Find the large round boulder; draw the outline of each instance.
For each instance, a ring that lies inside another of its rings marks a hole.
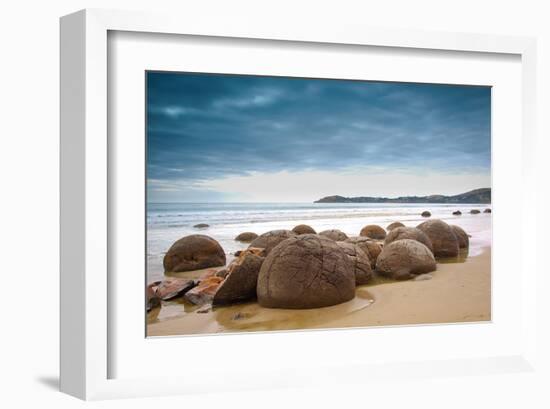
[[[348,242],[343,242],[341,241],[336,244],[342,248],[348,257],[352,260],[354,268],[355,277],[355,281],[356,285],[363,285],[368,283],[372,277],[372,269],[370,260],[367,254],[358,245]]]
[[[336,242],[322,236],[308,234],[290,238],[282,242],[271,251],[263,262],[258,278],[257,291],[258,301],[261,306],[271,308],[303,309],[324,307],[348,301],[355,297],[355,278],[353,262]]]
[[[242,232],[244,233],[240,233],[235,239],[237,241],[243,242],[245,243],[249,243],[256,239],[258,236],[256,233],[252,232]]]
[[[205,235],[196,234],[184,237],[175,242],[169,249],[165,255],[163,260],[163,264],[165,272],[179,272],[197,270],[211,267],[224,266],[226,262],[226,258],[224,250],[217,241],[210,237]]]
[[[376,262],[377,258],[382,250],[382,246],[374,240],[367,237],[355,236],[356,237],[351,237],[346,240],[346,242],[352,243],[356,245],[366,253],[370,259],[371,265],[374,269]]]
[[[460,227],[456,225],[451,225],[451,227],[454,233],[458,240],[459,248],[469,248],[469,238],[467,233]]]
[[[392,242],[403,239],[410,239],[415,240],[423,244],[427,247],[433,252],[433,246],[431,241],[427,235],[421,230],[417,228],[411,227],[400,227],[391,231],[386,237],[384,244],[386,245]]]
[[[423,211],[421,214],[422,217],[430,217],[431,215],[432,214],[428,211]]]
[[[245,301],[256,298],[256,290],[258,277],[261,266],[265,258],[257,255],[252,251],[244,250],[239,257],[232,261],[227,270],[227,274],[224,280],[214,295],[212,305],[226,305]]]
[[[469,211],[471,212],[469,213],[474,214],[480,214],[480,210],[476,209],[473,209]]]
[[[438,219],[434,219],[422,223],[417,226],[417,228],[423,231],[429,238],[432,243],[433,249],[433,254],[437,257],[457,257],[459,250],[459,246],[457,238],[452,229],[448,224]]]
[[[385,245],[377,260],[376,271],[382,275],[393,279],[402,280],[413,278],[416,275],[427,273],[436,270],[436,262],[433,253],[423,244],[415,240],[407,239],[401,239]]]
[[[326,230],[319,233],[319,235],[332,240],[335,241],[343,241],[347,239],[348,237],[345,233],[337,229],[332,229],[330,230]]]
[[[249,248],[261,248],[265,249],[265,253],[266,255],[276,246],[281,242],[289,238],[297,236],[295,235],[297,234],[289,230],[280,229],[282,230],[275,230],[269,231],[259,236],[250,243]]]
[[[391,231],[396,228],[401,227],[405,227],[405,225],[403,223],[399,222],[394,222],[390,224],[386,227],[386,228],[387,231]]]
[[[301,224],[296,226],[291,230],[295,233],[299,235],[304,234],[316,234],[316,232],[311,226],[303,224]]]
[[[381,240],[385,239],[386,235],[386,231],[380,226],[376,225],[368,225],[364,227],[363,227],[360,232],[360,236],[368,237],[372,239]]]

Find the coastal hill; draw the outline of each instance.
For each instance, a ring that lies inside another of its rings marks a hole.
[[[406,196],[394,198],[376,197],[346,197],[335,195],[322,198],[313,203],[472,203],[487,204],[491,203],[491,188],[480,188],[456,195],[450,196],[440,195],[418,196]]]

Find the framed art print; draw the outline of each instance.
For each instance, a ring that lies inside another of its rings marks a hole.
[[[314,27],[283,30],[273,25],[251,27],[199,22],[174,16],[96,10],[79,12],[61,19],[62,292],[61,385],[63,391],[85,399],[156,395],[199,392],[213,387],[226,390],[329,383],[335,376],[343,383],[398,373],[408,377],[528,371],[533,363],[528,346],[533,338],[533,286],[517,287],[536,273],[531,248],[524,245],[534,222],[520,193],[532,190],[533,121],[528,108],[533,102],[533,43],[530,39],[388,30],[355,27],[331,31]],[[377,354],[358,354],[366,345]],[[512,242],[509,231],[518,232]]]

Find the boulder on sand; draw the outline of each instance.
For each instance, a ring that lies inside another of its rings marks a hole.
[[[457,238],[459,246],[459,248],[469,248],[469,238],[467,233],[460,227],[456,225],[452,225],[449,227],[451,227]]]
[[[490,213],[493,211],[489,208],[485,208],[487,209],[484,209],[483,213]]]
[[[369,258],[371,263],[371,267],[374,268],[376,263],[377,258],[382,250],[382,246],[378,243],[369,237],[355,236],[356,237],[351,237],[346,240],[346,242],[355,244],[360,248],[367,254]]]
[[[457,257],[459,250],[458,240],[451,227],[446,223],[438,219],[432,219],[434,220],[429,220],[418,225],[417,228],[423,231],[429,238],[432,243],[433,249],[433,254],[437,257]]]
[[[172,245],[164,257],[163,262],[165,272],[179,272],[197,270],[211,267],[224,266],[226,262],[226,257],[224,251],[218,242],[210,237],[203,235],[196,234],[181,238]]]
[[[423,244],[427,247],[433,252],[433,246],[431,241],[427,235],[421,230],[417,228],[411,227],[400,227],[391,231],[387,236],[384,243],[386,245],[392,242],[403,239],[410,239],[415,240]]]
[[[415,240],[407,239],[401,239],[385,245],[377,260],[376,271],[380,274],[387,277],[398,280],[403,280],[412,278],[417,275],[431,272],[436,270],[436,261],[431,251],[423,244]]]
[[[184,295],[184,299],[189,302],[193,304],[201,306],[212,302],[214,295],[223,281],[223,278],[215,276],[212,276],[202,279],[199,284]]]
[[[337,229],[333,229],[329,230],[326,230],[319,233],[319,235],[334,241],[343,241],[347,239],[348,237],[345,233]]]
[[[259,272],[264,259],[252,252],[245,251],[229,265],[225,279],[216,292],[212,301],[212,306],[224,305],[241,302],[256,298],[256,290]]]
[[[257,291],[258,301],[261,306],[271,308],[279,308],[300,309],[326,307],[348,301],[355,297],[355,278],[353,262],[336,242],[320,235],[307,234],[289,238],[273,249],[263,262],[258,279]]]
[[[363,227],[360,232],[360,236],[368,237],[372,239],[381,240],[385,239],[386,235],[386,231],[381,227],[377,225],[368,225],[364,227]]]
[[[343,242],[341,241],[336,244],[343,249],[346,254],[352,261],[354,266],[355,280],[356,285],[363,285],[368,283],[372,277],[372,271],[371,264],[370,260],[368,256],[358,245],[348,242]]]
[[[299,235],[304,234],[316,234],[316,232],[311,226],[303,224],[301,224],[296,226],[291,230],[295,233]]]
[[[240,233],[235,239],[237,241],[248,243],[249,243],[256,239],[259,236],[255,233],[251,232],[242,232],[244,233]]]
[[[462,215],[462,212],[459,210],[455,211],[451,214],[456,215]]]
[[[472,214],[480,214],[480,210],[476,209],[473,209],[469,212]]]
[[[388,231],[390,231],[396,228],[401,227],[405,227],[405,225],[403,223],[399,222],[394,222],[390,224],[386,227],[387,232]]]
[[[277,245],[281,242],[289,238],[297,236],[295,235],[297,234],[289,230],[280,229],[282,230],[275,230],[269,231],[259,236],[254,240],[253,240],[249,246],[249,248],[253,247],[257,248],[261,248],[265,249],[265,253],[266,255]]]
[[[422,217],[430,217],[431,215],[432,214],[428,211],[423,211],[421,214]]]
[[[200,223],[193,226],[195,228],[200,228],[198,229],[210,227],[208,224],[204,223]]]

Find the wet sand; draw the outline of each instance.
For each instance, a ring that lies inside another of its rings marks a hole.
[[[439,262],[430,280],[393,282],[382,280],[356,289],[356,296],[353,300],[336,306],[307,310],[268,309],[260,307],[256,302],[218,308],[206,313],[196,313],[197,308],[188,306],[180,302],[166,303],[161,310],[152,311],[148,317],[147,336],[183,335],[259,331],[329,328],[345,328],[375,326],[486,321],[491,320],[491,249],[487,246],[480,255],[468,257],[462,262]]]

